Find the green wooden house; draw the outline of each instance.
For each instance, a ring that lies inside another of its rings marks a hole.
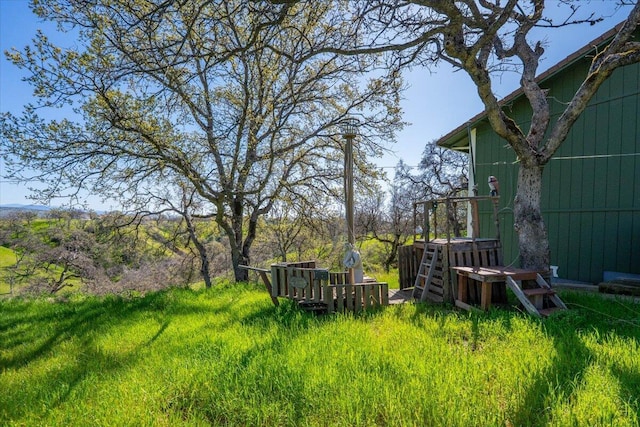
[[[549,236],[551,251],[551,264],[558,267],[557,271],[560,278],[596,283],[602,281],[604,272],[640,273],[640,63],[617,70],[602,86],[573,128],[567,139],[545,168],[542,209]],[[488,194],[487,178],[492,175],[500,180],[500,220],[504,263],[519,266],[517,237],[513,228],[513,205],[517,175],[516,156],[508,144],[494,133],[482,112],[439,140],[438,145],[469,153],[471,174],[470,187],[477,183],[480,195]],[[616,34],[614,28],[539,76],[542,87],[549,89],[552,119],[557,118],[586,75],[591,57],[599,46],[605,45]],[[519,89],[502,100],[504,107],[523,129],[527,129],[531,110]],[[491,227],[493,221],[480,219],[481,224]],[[488,217],[493,212],[480,212]],[[492,235],[488,229],[480,232]]]

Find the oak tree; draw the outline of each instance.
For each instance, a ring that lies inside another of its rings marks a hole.
[[[322,49],[307,50],[300,60],[325,52],[337,52],[347,56],[369,54],[393,53],[391,59],[394,65],[432,67],[443,61],[464,72],[471,78],[484,105],[487,118],[494,131],[510,145],[519,160],[517,191],[514,203],[514,223],[518,235],[522,268],[548,270],[550,258],[548,236],[541,212],[542,178],[543,169],[566,138],[571,128],[604,81],[618,68],[640,61],[640,43],[633,37],[640,19],[640,3],[629,1],[629,13],[610,43],[593,56],[588,73],[560,116],[555,120],[551,119],[547,91],[536,79],[545,42],[536,38],[533,31],[542,27],[551,31],[554,27],[598,22],[600,18],[591,13],[580,19],[577,12],[590,6],[567,0],[554,1],[554,6],[565,5],[567,13],[559,20],[548,16],[545,0],[473,0],[441,1],[409,0],[400,2],[393,0],[355,0],[350,3],[350,13],[346,16],[332,15],[331,25],[349,25],[348,33],[354,36],[350,47],[346,49],[344,43],[328,44]],[[529,129],[518,126],[508,110],[503,108],[495,94],[496,82],[505,70],[517,72],[520,78],[520,87],[531,108]],[[354,37],[365,33],[363,38]]]
[[[238,267],[248,263],[259,220],[285,195],[329,191],[340,183],[342,164],[341,139],[336,125],[350,114],[359,115],[363,124],[358,148],[362,160],[378,153],[384,144],[391,141],[398,124],[400,78],[394,69],[381,68],[378,57],[345,56],[330,52],[320,53],[302,62],[292,60],[333,40],[346,40],[342,27],[327,26],[325,17],[344,8],[343,2],[287,3],[237,0],[148,2],[144,0],[34,0],[33,8],[40,18],[54,22],[77,38],[70,47],[55,46],[43,33],[37,34],[31,46],[6,53],[12,62],[27,71],[38,103],[26,107],[22,115],[4,114],[1,122],[6,142],[2,149],[8,175],[17,180],[41,180],[48,185],[38,194],[46,200],[84,190],[123,202],[162,188],[164,182],[180,176],[208,203],[208,213],[228,237],[236,280],[247,279],[246,271]],[[47,110],[62,106],[65,119],[48,119]],[[364,160],[360,161],[363,174],[375,170]],[[363,76],[373,70],[375,78]]]

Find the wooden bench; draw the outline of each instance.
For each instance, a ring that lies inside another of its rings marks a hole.
[[[492,267],[451,267],[457,273],[458,283],[458,294],[455,304],[459,307],[468,310],[474,308],[468,302],[468,289],[470,285],[480,286],[481,293],[480,306],[482,310],[487,310],[490,308],[492,299],[492,291],[494,284],[498,284],[500,287],[504,286],[506,296],[506,278],[510,277],[514,280],[536,280],[537,276],[540,272],[536,271],[502,266],[494,266]]]

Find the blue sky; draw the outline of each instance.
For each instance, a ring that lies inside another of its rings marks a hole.
[[[394,167],[401,158],[409,165],[417,165],[426,143],[440,137],[475,115],[483,109],[471,80],[462,71],[455,72],[447,65],[443,64],[437,70],[414,69],[406,75],[406,81],[409,86],[402,103],[404,121],[411,123],[397,137],[398,142],[390,148],[394,151],[375,162],[384,169],[392,176]],[[540,70],[542,72],[611,28],[626,17],[625,9],[616,11],[616,2],[612,0],[592,0],[581,2],[584,13],[588,10],[594,10],[606,17],[604,21],[592,26],[584,25],[552,30],[540,35],[548,41]],[[55,36],[56,26],[39,21],[31,12],[27,0],[0,0],[0,52],[15,47],[21,49],[28,44],[39,28],[52,38],[68,44],[74,42],[61,36]],[[28,84],[22,81],[24,74],[7,61],[3,54],[0,63],[0,111],[18,114],[24,105],[30,102],[32,91]],[[0,204],[28,204],[33,203],[25,197],[28,193],[27,187],[11,184],[0,177]],[[507,95],[517,87],[517,75],[504,73],[501,77],[501,84],[494,90],[499,98]],[[96,196],[87,200],[92,207],[99,210],[112,208],[114,204],[102,203]],[[549,0],[547,8],[553,12],[558,2]],[[5,165],[0,164],[0,175]]]

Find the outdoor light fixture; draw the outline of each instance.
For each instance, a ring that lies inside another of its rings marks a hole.
[[[358,119],[354,117],[348,117],[343,120],[340,124],[342,135],[346,140],[353,139],[357,135],[357,131],[359,123]]]

